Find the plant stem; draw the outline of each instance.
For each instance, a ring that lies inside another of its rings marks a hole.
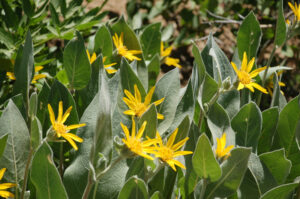
[[[87,199],[89,195],[91,189],[94,183],[93,179],[92,178],[92,173],[90,169],[89,171],[88,178],[88,182],[86,187],[84,191],[84,193],[82,199]]]
[[[60,146],[60,156],[59,167],[59,171],[61,178],[63,175],[63,159],[64,161],[63,154],[63,143],[61,143]]]
[[[207,185],[207,179],[205,178],[203,178],[203,182],[201,191],[199,199],[203,199],[204,197]]]
[[[26,189],[27,185],[28,174],[29,172],[29,167],[31,162],[32,154],[33,156],[33,151],[31,148],[29,154],[27,161],[24,174],[24,179],[23,183],[22,190],[21,194],[20,199],[24,199]],[[18,198],[18,192],[16,189],[16,199]]]
[[[94,191],[93,194],[93,199],[96,199],[97,191],[97,189],[99,182],[98,180],[95,185]]]

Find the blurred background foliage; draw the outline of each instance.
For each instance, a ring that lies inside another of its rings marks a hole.
[[[193,62],[192,49],[192,42],[196,42],[200,49],[203,49],[209,34],[213,34],[217,43],[231,61],[235,51],[237,32],[242,21],[249,12],[253,11],[260,23],[263,35],[257,59],[257,64],[262,66],[267,62],[274,44],[275,28],[277,16],[277,9],[279,1],[261,0],[144,0],[90,0],[86,1],[80,0],[69,0],[65,1],[55,0],[0,0],[0,85],[1,89],[0,96],[0,105],[11,97],[12,83],[6,76],[6,72],[13,71],[13,66],[19,46],[24,43],[26,31],[30,30],[33,38],[35,66],[44,65],[42,73],[47,75],[47,79],[41,81],[54,81],[55,77],[67,85],[67,78],[62,66],[62,54],[64,46],[74,35],[75,30],[79,31],[84,37],[88,49],[93,49],[93,43],[96,31],[101,25],[117,20],[120,16],[124,16],[127,21],[137,34],[141,33],[147,25],[158,22],[162,24],[162,40],[167,44],[174,47],[171,56],[180,59],[181,71],[181,84],[185,85],[191,74]],[[282,89],[288,100],[297,95],[300,89],[299,38],[300,29],[296,29],[295,34],[286,44],[277,50],[271,66],[288,66],[294,69],[284,72],[281,81],[287,85]],[[286,19],[293,19],[293,14],[288,6],[288,2],[284,0],[284,14]],[[162,74],[172,68],[162,64],[161,69]],[[36,83],[33,89],[41,89],[41,84]]]

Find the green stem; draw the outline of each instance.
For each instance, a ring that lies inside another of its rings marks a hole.
[[[29,170],[30,162],[31,164],[31,159],[33,154],[33,150],[31,148],[29,154],[27,161],[24,174],[24,179],[23,183],[22,190],[21,194],[20,199],[24,199],[25,195],[26,188],[27,186],[27,182]],[[16,193],[15,198],[18,199],[18,192],[16,189]]]
[[[63,177],[63,163],[64,159],[63,154],[63,143],[61,143],[60,146],[60,155],[59,168],[59,172],[61,177]]]
[[[106,173],[118,163],[122,160],[123,160],[124,157],[123,156],[119,156],[117,159],[116,158],[112,164],[111,164],[103,171],[96,176],[96,180],[99,181],[104,174]]]
[[[92,187],[94,183],[94,181],[92,177],[92,173],[90,169],[89,171],[88,178],[88,182],[86,187],[84,191],[84,193],[82,199],[87,199],[91,190]]]
[[[203,182],[201,191],[199,199],[203,199],[204,197],[207,185],[207,183],[208,183],[206,178],[203,178]]]
[[[148,180],[155,176],[164,166],[164,163],[159,162],[159,164],[155,169],[153,172],[148,175],[145,176],[145,182],[148,182]]]
[[[97,189],[99,182],[98,180],[95,185],[93,195],[93,199],[96,199],[97,191]]]

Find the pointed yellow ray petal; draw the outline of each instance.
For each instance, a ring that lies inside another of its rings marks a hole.
[[[237,89],[238,90],[240,90],[244,88],[244,83],[243,85],[240,81]]]
[[[55,122],[55,116],[52,108],[50,104],[48,104],[48,109],[51,123],[52,123],[53,126]]]
[[[160,104],[164,101],[165,97],[161,98],[161,99],[154,102],[154,103],[156,106]]]
[[[132,127],[131,136],[134,137],[135,137],[136,129],[136,125],[135,120],[133,115],[132,118]]]
[[[6,191],[0,191],[0,196],[4,198],[14,198],[14,194],[10,193],[12,192]]]
[[[175,163],[174,164],[184,169],[186,169],[186,168],[182,163],[177,160],[171,160]]]
[[[267,68],[267,66],[263,67],[262,67],[254,70],[250,73],[249,74],[251,78],[252,78],[256,77],[259,73]]]
[[[173,161],[167,161],[167,163],[176,173],[176,168]]]
[[[62,117],[61,122],[62,123],[64,123],[67,119],[69,116],[72,109],[72,106],[70,106],[66,111]]]
[[[254,82],[252,82],[251,85],[262,92],[266,94],[268,94],[267,90],[258,84]]]
[[[247,69],[247,62],[248,64],[247,59],[247,55],[245,51],[243,54],[243,56],[241,68],[240,70],[242,71],[246,71]]]
[[[245,87],[247,88],[252,92],[254,92],[254,88],[252,87],[252,83],[248,84],[246,84]]]
[[[292,10],[295,15],[297,13],[294,6],[289,2],[288,3],[288,4]],[[295,2],[295,4],[296,4],[296,3]]]
[[[6,168],[2,168],[0,171],[0,181],[2,179],[4,174],[6,170]]]
[[[166,145],[168,148],[171,148],[175,140],[176,136],[178,132],[178,128],[175,129],[175,130],[169,138]]]
[[[231,64],[234,70],[237,75],[239,74],[239,70],[237,68],[236,64],[233,62],[231,62]]]
[[[16,186],[16,184],[12,183],[4,183],[0,184],[0,190],[3,189],[1,190],[11,188]]]
[[[67,129],[70,130],[78,128],[85,126],[87,125],[84,123],[80,124],[75,124],[67,126]]]
[[[62,118],[63,114],[63,102],[61,101],[59,102],[59,106],[58,113],[57,122],[61,123]]]
[[[132,94],[126,89],[124,91],[125,94],[129,99],[130,100],[135,102],[136,100]]]
[[[44,68],[43,66],[35,66],[35,72],[38,72]]]
[[[132,110],[127,110],[123,112],[125,115],[130,115],[135,116],[137,114]]]
[[[125,135],[127,140],[130,138],[129,131],[127,127],[128,126],[126,126],[122,123],[120,123],[121,126]]]
[[[68,135],[64,134],[62,134],[62,137],[67,140],[76,151],[78,150],[78,148],[76,144]]]
[[[35,74],[32,81],[34,81],[47,77],[47,75],[43,74],[37,74],[36,76]]]
[[[97,54],[93,53],[91,58],[90,59],[90,64],[92,64],[96,59],[96,55]]]
[[[162,41],[161,40],[160,51],[161,57],[163,55],[164,49],[164,45]]]
[[[144,103],[146,106],[150,104],[152,98],[155,88],[155,86],[153,86],[149,91],[146,96],[145,99]]]
[[[116,33],[115,34],[112,38],[113,38],[113,42],[116,48],[118,48],[118,40],[117,42],[118,38],[118,37]]]
[[[223,133],[223,134],[220,140],[221,140],[221,148],[224,149],[226,145],[226,133]]]
[[[106,68],[116,65],[118,63],[110,63],[112,64],[108,64],[104,65],[104,68]]]
[[[284,87],[286,86],[286,84],[280,81],[278,82],[279,86]]]
[[[86,49],[86,51],[88,58],[89,62],[91,62],[91,59],[89,51]]]
[[[249,73],[251,71],[253,66],[255,62],[255,58],[253,57],[248,64],[247,69],[247,73]]]
[[[235,147],[232,145],[229,146],[224,149],[224,154],[226,154],[233,148]]]
[[[173,155],[173,157],[175,157],[183,155],[188,155],[194,153],[191,151],[178,151],[179,152],[175,152]]]
[[[106,69],[106,70],[109,74],[113,74],[117,72],[119,70],[113,69]]]
[[[138,132],[138,133],[136,137],[139,139],[141,138],[144,132],[145,128],[147,124],[147,121],[144,121]]]
[[[186,142],[189,138],[190,137],[186,137],[186,138],[178,142],[171,147],[174,151],[175,151],[181,148]]]
[[[134,108],[136,104],[135,102],[125,97],[123,97],[123,100],[127,106],[131,109],[135,109]]]
[[[157,113],[157,119],[161,119],[160,120],[164,119],[164,115],[163,115],[159,113]]]
[[[141,95],[139,90],[136,84],[134,85],[135,99],[139,102],[141,102]]]
[[[139,153],[137,154],[145,158],[150,160],[154,160],[154,158],[149,155],[143,153]]]
[[[78,142],[82,143],[83,141],[83,139],[76,135],[71,133],[66,133],[65,135]]]

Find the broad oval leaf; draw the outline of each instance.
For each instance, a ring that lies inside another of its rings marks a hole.
[[[247,168],[247,166],[251,150],[250,148],[236,148],[231,151],[231,156],[221,165],[222,171],[222,177],[216,182],[209,184],[208,185],[206,191],[206,198],[211,199],[209,198],[218,197],[227,197],[231,195],[236,192],[236,191],[240,185]]]
[[[100,27],[96,33],[95,38],[94,52],[100,52],[104,55],[102,56],[108,56],[108,57],[112,55],[113,48],[112,39],[109,31],[107,27],[103,25],[103,26]]]
[[[243,53],[246,52],[247,54],[248,60],[256,56],[261,39],[262,35],[260,26],[253,12],[251,11],[246,17],[243,21],[238,32],[237,38],[237,42],[238,52],[240,60],[242,60],[243,56]]]
[[[66,46],[63,53],[63,64],[67,74],[69,81],[71,89],[81,89],[85,87],[88,83],[90,79],[91,75],[91,68],[84,44],[84,41],[80,33],[76,32],[76,38],[73,38]]]
[[[143,51],[144,56],[146,60],[151,60],[156,54],[160,55],[161,31],[160,33],[161,24],[159,23],[155,23],[147,26],[142,33],[140,39],[141,37],[141,44]]]
[[[34,156],[32,163],[31,174],[31,178],[30,178],[35,187],[36,191],[36,198],[55,199],[59,198],[62,199],[66,199],[68,198],[67,194],[56,167],[53,162],[53,153],[49,146],[45,141],[38,149]]]
[[[4,178],[9,182],[17,184],[20,186],[22,185],[27,160],[29,155],[30,147],[30,139],[28,129],[26,124],[21,114],[15,104],[10,100],[7,106],[3,112],[0,121],[0,137],[8,134],[6,146],[3,154],[0,160],[0,168],[7,168]]]
[[[283,45],[286,39],[286,27],[285,18],[283,12],[283,0],[280,0],[278,11],[278,16],[276,26],[275,40],[275,44],[279,47],[279,46]]]
[[[232,128],[236,133],[236,144],[242,146],[253,147],[254,152],[257,146],[258,142],[258,141],[262,126],[262,116],[260,110],[254,102],[250,102],[249,104],[244,105],[236,116],[232,119],[231,124]]]
[[[199,138],[196,147],[192,160],[194,170],[199,177],[202,178],[208,179],[212,182],[216,181],[221,177],[222,173],[221,169],[218,162],[217,161],[212,150],[212,147],[209,140],[205,134],[202,134]]]

